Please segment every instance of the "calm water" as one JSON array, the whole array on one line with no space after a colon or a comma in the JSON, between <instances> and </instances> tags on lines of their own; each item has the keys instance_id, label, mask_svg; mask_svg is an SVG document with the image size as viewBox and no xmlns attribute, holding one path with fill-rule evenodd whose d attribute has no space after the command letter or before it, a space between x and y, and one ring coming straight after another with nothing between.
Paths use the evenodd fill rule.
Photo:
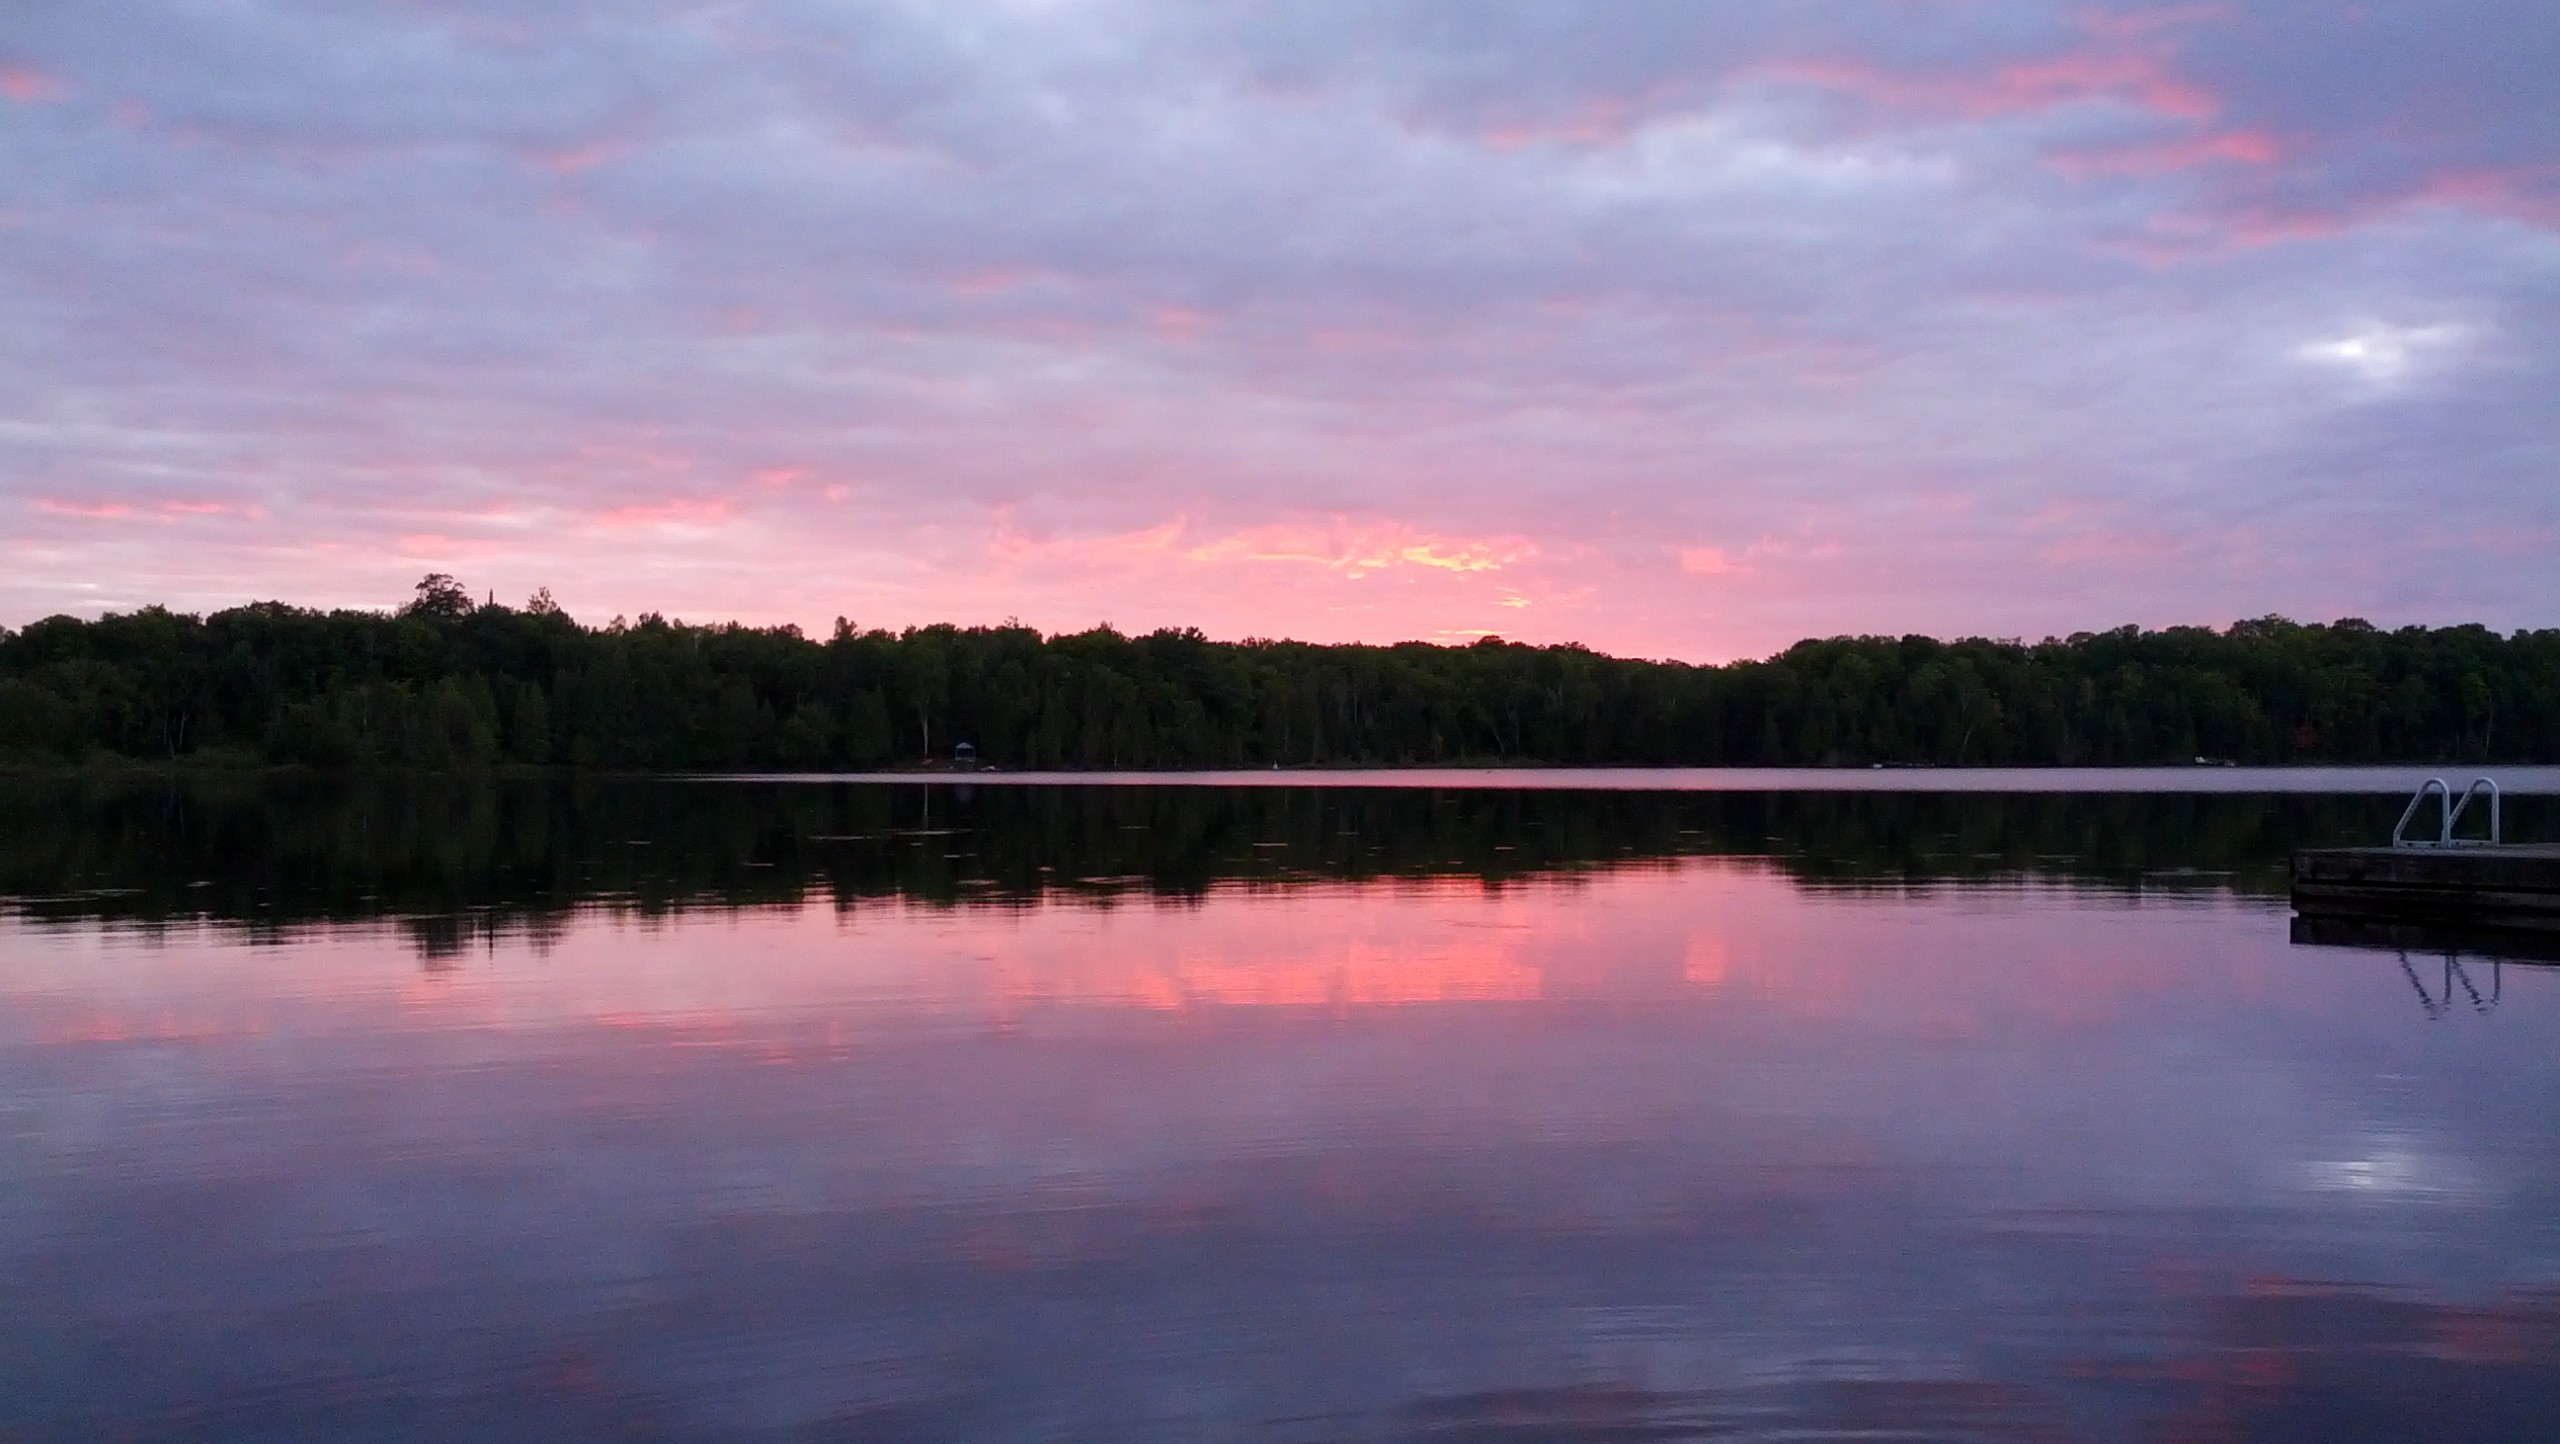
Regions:
<instances>
[{"instance_id":1,"label":"calm water","mask_svg":"<svg viewBox=\"0 0 2560 1444\"><path fill-rule=\"evenodd\" d=\"M2230 1440L2550 1440L2560 1420L2560 969L2290 944L2282 865L2290 847L2387 831L2396 797L1843 795L662 784L114 787L0 784L0 1440ZM2549 833L2560 805L2511 803L2510 831Z\"/></svg>"}]
</instances>

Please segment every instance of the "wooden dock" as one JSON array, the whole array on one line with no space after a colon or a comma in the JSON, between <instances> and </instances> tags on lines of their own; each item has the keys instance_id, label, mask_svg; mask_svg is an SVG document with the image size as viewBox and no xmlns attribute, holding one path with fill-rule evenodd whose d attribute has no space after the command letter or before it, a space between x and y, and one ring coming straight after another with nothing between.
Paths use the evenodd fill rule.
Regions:
<instances>
[{"instance_id":1,"label":"wooden dock","mask_svg":"<svg viewBox=\"0 0 2560 1444\"><path fill-rule=\"evenodd\" d=\"M2560 934L2560 845L2506 845L2365 847L2302 851L2293 856L2293 899L2297 912L2307 919L2446 924L2511 931Z\"/></svg>"}]
</instances>

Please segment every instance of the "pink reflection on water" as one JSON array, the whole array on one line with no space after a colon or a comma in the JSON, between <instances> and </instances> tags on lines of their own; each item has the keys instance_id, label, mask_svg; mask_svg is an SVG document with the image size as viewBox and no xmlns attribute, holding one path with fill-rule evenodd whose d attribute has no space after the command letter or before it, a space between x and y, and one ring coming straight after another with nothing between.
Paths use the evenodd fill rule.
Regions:
<instances>
[{"instance_id":1,"label":"pink reflection on water","mask_svg":"<svg viewBox=\"0 0 2560 1444\"><path fill-rule=\"evenodd\" d=\"M11 966L0 978L0 1038L63 1042L206 1038L429 1027L528 1032L579 1026L733 1036L818 1017L857 1031L920 1013L997 1022L1056 1008L1199 1014L1246 1008L1347 1012L1428 1005L1633 1002L1746 1010L1776 1020L1850 1022L1921 1036L1964 1036L2019 1022L2046 1029L2104 1026L2127 1008L2185 985L2206 956L2226 997L2280 1005L2298 972L2272 925L2232 949L2234 917L2268 917L2265 906L2216 894L2134 902L2044 884L1817 894L1755 861L1694 859L1495 885L1467 878L1223 888L1198 901L1051 898L1037 903L954 907L899 900L692 912L666 918L591 908L559 936L503 938L429 972L389 925L320 925L263 946L210 926L157 933L11 928Z\"/></svg>"},{"instance_id":2,"label":"pink reflection on water","mask_svg":"<svg viewBox=\"0 0 2560 1444\"><path fill-rule=\"evenodd\" d=\"M1824 891L1747 860L1686 860L1496 887L1465 879L1217 888L1198 900L939 907L898 900L643 916L596 908L542 940L506 937L428 968L390 927L318 929L277 947L214 931L0 930L0 1182L0 1282L15 1259L113 1348L179 1350L240 1397L304 1399L325 1386L391 1416L415 1397L579 1398L606 1412L662 1402L742 1410L787 1395L807 1410L1037 1409L1090 1380L1141 1395L1193 1374L1239 1391L1234 1421L1377 1408L1417 1428L1722 1430L1741 1419L1862 1430L1934 1422L1947 1438L2043 1438L2088 1409L2194 1438L2350 1397L2387 1410L2455 1377L2528 1404L2550 1318L2529 1260L2548 1232L2528 1205L2552 1131L2535 1109L2560 989L2516 980L2495 1027L2455 1033L2412 1008L2390 960L2288 947L2273 909L2214 893L2142 900L2048 884ZM204 1384L138 1385L134 1404L68 1372L47 1378L66 1418L202 1404ZM421 1321L396 1349L261 1301L317 1296L349 1316ZM2364 1282L2303 1308L2263 1299L2341 1273ZM1102 1404L1085 1437L1152 1437Z\"/></svg>"}]
</instances>

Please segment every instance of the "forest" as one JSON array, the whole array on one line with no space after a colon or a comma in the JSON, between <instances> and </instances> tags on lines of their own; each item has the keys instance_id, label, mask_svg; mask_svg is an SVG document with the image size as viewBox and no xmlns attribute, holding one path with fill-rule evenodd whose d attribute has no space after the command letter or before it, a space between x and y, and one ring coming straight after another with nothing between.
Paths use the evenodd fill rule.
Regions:
<instances>
[{"instance_id":1,"label":"forest","mask_svg":"<svg viewBox=\"0 0 2560 1444\"><path fill-rule=\"evenodd\" d=\"M1492 764L1601 765L2087 765L2407 761L2560 762L2560 628L2502 634L2479 625L2384 630L2354 618L2316 625L2271 617L2215 628L2120 629L2038 641L1865 636L1806 640L1771 658L1714 665L1618 658L1571 645L1213 641L1193 629L1045 635L1025 625L865 629L841 618L823 641L793 628L690 624L653 615L582 625L541 593L520 608L479 600L439 573L397 611L311 610L269 601L199 616L152 607L90 620L58 615L0 635L0 762L29 766L128 761L450 771L533 765L625 771L865 769L954 765L1046 769Z\"/></svg>"}]
</instances>

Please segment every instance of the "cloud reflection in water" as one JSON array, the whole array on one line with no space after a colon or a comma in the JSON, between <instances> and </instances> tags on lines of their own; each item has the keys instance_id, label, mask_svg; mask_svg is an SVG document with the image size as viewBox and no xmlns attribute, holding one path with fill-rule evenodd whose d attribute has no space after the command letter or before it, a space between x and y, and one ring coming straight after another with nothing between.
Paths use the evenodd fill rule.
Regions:
<instances>
[{"instance_id":1,"label":"cloud reflection in water","mask_svg":"<svg viewBox=\"0 0 2560 1444\"><path fill-rule=\"evenodd\" d=\"M1766 860L1687 856L1509 883L1401 878L983 906L894 897L664 913L577 909L544 935L495 935L425 971L401 932L352 919L263 944L229 927L7 922L0 945L0 1261L0 1423L32 1437L915 1438L1610 1440L1899 1432L1939 1439L2511 1438L2560 1399L2555 1075L2560 978L2511 969L2495 1014L2427 1014L2389 956L2289 947L2275 906L2228 890L2144 896L2054 877L1979 888L1808 888Z\"/></svg>"}]
</instances>

